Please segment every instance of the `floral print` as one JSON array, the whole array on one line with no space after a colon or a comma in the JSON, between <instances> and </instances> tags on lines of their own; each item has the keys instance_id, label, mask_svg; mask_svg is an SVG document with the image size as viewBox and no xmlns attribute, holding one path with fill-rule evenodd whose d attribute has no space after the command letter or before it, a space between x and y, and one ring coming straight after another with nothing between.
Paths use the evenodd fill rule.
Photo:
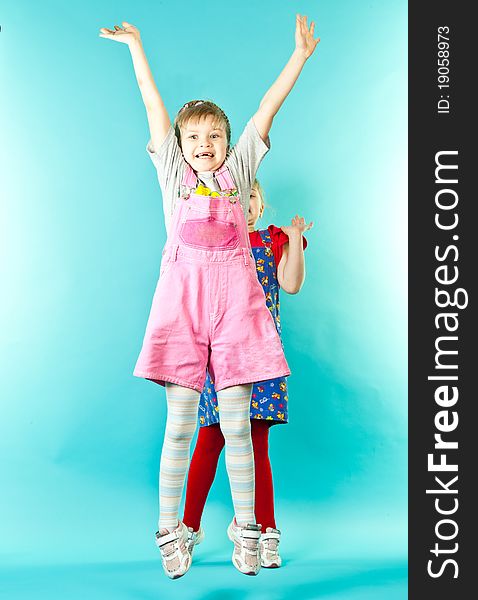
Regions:
<instances>
[{"instance_id":1,"label":"floral print","mask_svg":"<svg viewBox=\"0 0 478 600\"><path fill-rule=\"evenodd\" d=\"M278 423L288 423L288 395L286 378L281 377L274 379L253 384L251 400L250 419L263 419ZM279 335L281 335L279 293L279 286L277 280L277 268L272 250L272 241L268 229L259 231L262 243L261 247L253 247L252 251L256 262L256 268L258 277L264 290L266 304L272 314ZM207 373L204 388L200 398L198 413L199 426L206 426L219 423L219 411L215 389L209 373Z\"/></svg>"}]
</instances>

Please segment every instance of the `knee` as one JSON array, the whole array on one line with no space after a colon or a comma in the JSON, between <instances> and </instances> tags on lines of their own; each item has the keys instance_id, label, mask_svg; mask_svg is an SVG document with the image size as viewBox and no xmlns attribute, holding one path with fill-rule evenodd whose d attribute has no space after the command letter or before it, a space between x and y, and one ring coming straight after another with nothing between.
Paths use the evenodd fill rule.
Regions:
<instances>
[{"instance_id":1,"label":"knee","mask_svg":"<svg viewBox=\"0 0 478 600\"><path fill-rule=\"evenodd\" d=\"M167 426L165 436L170 443L176 445L180 445L191 442L194 433L194 429L173 427L174 426Z\"/></svg>"},{"instance_id":2,"label":"knee","mask_svg":"<svg viewBox=\"0 0 478 600\"><path fill-rule=\"evenodd\" d=\"M221 430L227 444L231 442L242 440L246 440L250 439L251 435L251 429L249 421L242 422L236 423L229 422L225 423L221 422Z\"/></svg>"}]
</instances>

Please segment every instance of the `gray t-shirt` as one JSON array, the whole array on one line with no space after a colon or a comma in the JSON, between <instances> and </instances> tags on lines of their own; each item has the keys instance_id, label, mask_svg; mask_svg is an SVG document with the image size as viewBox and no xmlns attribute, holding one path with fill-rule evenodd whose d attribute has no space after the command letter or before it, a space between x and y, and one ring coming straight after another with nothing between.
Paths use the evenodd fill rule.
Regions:
<instances>
[{"instance_id":1,"label":"gray t-shirt","mask_svg":"<svg viewBox=\"0 0 478 600\"><path fill-rule=\"evenodd\" d=\"M228 155L224 163L228 168L240 195L240 200L247 223L247 220L251 188L255 178L257 170L262 159L270 147L269 137L265 143L260 136L251 117L239 139ZM162 191L165 222L167 232L169 232L170 221L180 194L180 188L184 172L187 164L181 152L173 127L170 127L166 137L157 152L153 151L151 139L148 143L146 149L157 171L158 180Z\"/></svg>"}]
</instances>

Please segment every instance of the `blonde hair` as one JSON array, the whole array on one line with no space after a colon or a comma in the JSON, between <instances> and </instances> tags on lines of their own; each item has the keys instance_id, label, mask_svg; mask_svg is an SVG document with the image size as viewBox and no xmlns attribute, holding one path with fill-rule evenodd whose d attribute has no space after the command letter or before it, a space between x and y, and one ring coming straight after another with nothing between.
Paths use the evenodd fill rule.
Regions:
<instances>
[{"instance_id":1,"label":"blonde hair","mask_svg":"<svg viewBox=\"0 0 478 600\"><path fill-rule=\"evenodd\" d=\"M270 208L267 202L266 203L265 193L258 179L256 178L253 183L252 185L252 189L256 190L259 195L261 199L261 215L265 208Z\"/></svg>"},{"instance_id":2,"label":"blonde hair","mask_svg":"<svg viewBox=\"0 0 478 600\"><path fill-rule=\"evenodd\" d=\"M179 111L176 116L174 124L175 133L180 144L181 142L181 128L185 126L192 118L199 120L210 115L213 116L216 125L220 125L226 132L227 143L229 149L231 136L231 129L228 117L226 115L222 109L213 102L206 100L193 100L186 103Z\"/></svg>"}]
</instances>

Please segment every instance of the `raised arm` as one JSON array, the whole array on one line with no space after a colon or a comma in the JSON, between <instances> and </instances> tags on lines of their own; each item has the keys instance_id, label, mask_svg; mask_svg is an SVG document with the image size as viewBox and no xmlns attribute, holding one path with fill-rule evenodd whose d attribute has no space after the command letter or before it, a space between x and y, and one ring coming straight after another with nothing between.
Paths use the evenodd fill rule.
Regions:
<instances>
[{"instance_id":1,"label":"raised arm","mask_svg":"<svg viewBox=\"0 0 478 600\"><path fill-rule=\"evenodd\" d=\"M297 215L292 220L290 226L281 227L282 231L289 237L289 242L284 244L282 256L278 266L277 275L279 284L284 291L290 294L295 294L299 292L305 279L305 260L303 246L303 233L312 228L313 222L306 224L304 218Z\"/></svg>"},{"instance_id":2,"label":"raised arm","mask_svg":"<svg viewBox=\"0 0 478 600\"><path fill-rule=\"evenodd\" d=\"M314 40L314 35L315 23L311 22L310 29L307 24L307 16L296 15L295 48L290 59L277 79L266 93L261 102L258 110L253 117L255 125L262 139L266 140L270 130L274 116L275 116L297 80L306 61L311 56L320 40L320 38Z\"/></svg>"},{"instance_id":3,"label":"raised arm","mask_svg":"<svg viewBox=\"0 0 478 600\"><path fill-rule=\"evenodd\" d=\"M143 47L139 31L134 25L122 21L123 29L115 24L114 29L100 28L100 37L114 40L128 45L132 59L135 73L147 114L152 144L155 150L158 149L165 138L169 129L171 122L162 99L154 81Z\"/></svg>"}]
</instances>

